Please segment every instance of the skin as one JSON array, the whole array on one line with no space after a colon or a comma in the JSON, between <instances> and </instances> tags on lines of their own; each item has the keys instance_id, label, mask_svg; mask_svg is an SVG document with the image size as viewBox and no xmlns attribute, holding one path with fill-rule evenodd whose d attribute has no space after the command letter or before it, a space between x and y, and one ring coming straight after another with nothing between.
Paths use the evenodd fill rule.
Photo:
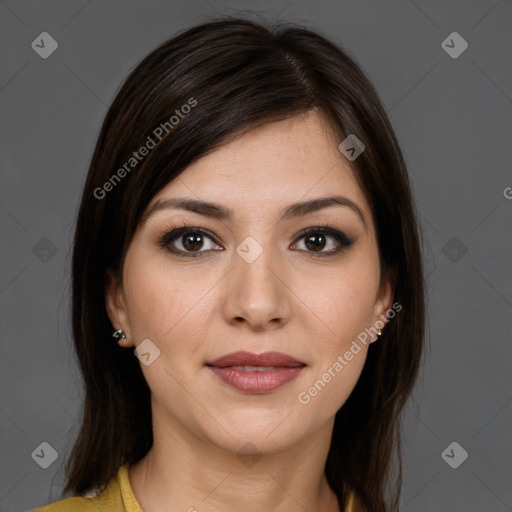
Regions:
<instances>
[{"instance_id":1,"label":"skin","mask_svg":"<svg viewBox=\"0 0 512 512\"><path fill-rule=\"evenodd\" d=\"M320 114L314 113L264 125L232 141L192 164L153 198L149 206L161 198L184 197L213 202L235 210L232 220L220 220L177 209L161 209L141 222L128 250L120 284L112 276L106 291L107 310L113 325L126 331L125 347L135 347L148 338L162 351L151 365L140 365L151 390L154 444L149 453L129 470L132 490L145 512L173 509L194 512L340 510L323 472L336 413L350 395L362 371L368 348L361 344L362 349L306 406L298 401L298 394L309 389L349 348L359 333L373 325L392 306L392 284L381 278L375 229L369 204L348 162L337 148L339 143ZM231 388L210 371L204 363L240 349L255 353L274 351L286 353L307 364L297 378L269 394L249 394ZM177 257L157 243L169 231L183 227L183 221L188 226L210 230L219 241L203 236L200 257ZM306 237L296 238L301 230L327 225L355 239L353 245L334 255L321 257ZM292 203L337 194L348 198L360 207L367 225L347 206L330 207L279 223L280 210ZM250 235L264 248L260 256L248 264L235 250ZM246 465L237 454L246 443L252 444L245 452L259 457ZM339 244L328 234L318 251L326 253ZM194 252L181 235L171 243L178 250Z\"/></svg>"}]
</instances>

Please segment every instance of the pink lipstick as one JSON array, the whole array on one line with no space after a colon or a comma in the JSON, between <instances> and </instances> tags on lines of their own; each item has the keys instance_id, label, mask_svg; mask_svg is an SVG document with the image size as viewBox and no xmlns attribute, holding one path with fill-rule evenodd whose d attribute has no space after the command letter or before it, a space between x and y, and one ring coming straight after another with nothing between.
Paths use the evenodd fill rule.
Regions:
<instances>
[{"instance_id":1,"label":"pink lipstick","mask_svg":"<svg viewBox=\"0 0 512 512\"><path fill-rule=\"evenodd\" d=\"M226 383L238 390L249 393L267 393L275 390L297 377L306 364L285 354L274 352L268 352L260 354L252 354L248 352L234 352L205 364L208 368Z\"/></svg>"}]
</instances>

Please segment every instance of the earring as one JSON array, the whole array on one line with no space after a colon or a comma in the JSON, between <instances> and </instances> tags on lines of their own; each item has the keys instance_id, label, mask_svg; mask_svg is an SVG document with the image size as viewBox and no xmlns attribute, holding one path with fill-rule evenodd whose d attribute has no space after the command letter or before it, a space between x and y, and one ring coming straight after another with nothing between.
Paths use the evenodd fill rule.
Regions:
<instances>
[{"instance_id":1,"label":"earring","mask_svg":"<svg viewBox=\"0 0 512 512\"><path fill-rule=\"evenodd\" d=\"M117 329L112 335L112 337L115 338L118 343L119 344L127 339L126 338L124 331L121 329Z\"/></svg>"},{"instance_id":2,"label":"earring","mask_svg":"<svg viewBox=\"0 0 512 512\"><path fill-rule=\"evenodd\" d=\"M377 330L377 335L380 336L382 335L382 331L380 330L381 329Z\"/></svg>"}]
</instances>

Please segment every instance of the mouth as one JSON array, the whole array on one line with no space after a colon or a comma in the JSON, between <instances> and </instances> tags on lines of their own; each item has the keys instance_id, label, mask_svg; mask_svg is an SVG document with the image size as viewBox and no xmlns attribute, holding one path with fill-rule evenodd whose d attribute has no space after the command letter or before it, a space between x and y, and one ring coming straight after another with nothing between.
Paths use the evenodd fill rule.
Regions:
<instances>
[{"instance_id":1,"label":"mouth","mask_svg":"<svg viewBox=\"0 0 512 512\"><path fill-rule=\"evenodd\" d=\"M235 352L205 364L208 368L225 383L242 392L258 394L274 391L297 377L306 364L286 354L275 352L268 352L261 354L253 354L246 352Z\"/></svg>"}]
</instances>

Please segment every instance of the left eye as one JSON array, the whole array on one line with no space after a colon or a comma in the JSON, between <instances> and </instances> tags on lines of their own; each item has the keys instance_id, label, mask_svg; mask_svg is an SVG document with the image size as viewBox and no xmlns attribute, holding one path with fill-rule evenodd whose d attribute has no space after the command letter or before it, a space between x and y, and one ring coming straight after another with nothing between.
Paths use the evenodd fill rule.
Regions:
<instances>
[{"instance_id":1,"label":"left eye","mask_svg":"<svg viewBox=\"0 0 512 512\"><path fill-rule=\"evenodd\" d=\"M305 250L308 256L326 256L335 254L351 246L354 242L354 240L348 237L343 233L336 230L325 227L323 228L318 228L310 229L302 233L298 238L298 240L304 240ZM324 250L328 242L331 238L331 247L335 246L329 250Z\"/></svg>"}]
</instances>

